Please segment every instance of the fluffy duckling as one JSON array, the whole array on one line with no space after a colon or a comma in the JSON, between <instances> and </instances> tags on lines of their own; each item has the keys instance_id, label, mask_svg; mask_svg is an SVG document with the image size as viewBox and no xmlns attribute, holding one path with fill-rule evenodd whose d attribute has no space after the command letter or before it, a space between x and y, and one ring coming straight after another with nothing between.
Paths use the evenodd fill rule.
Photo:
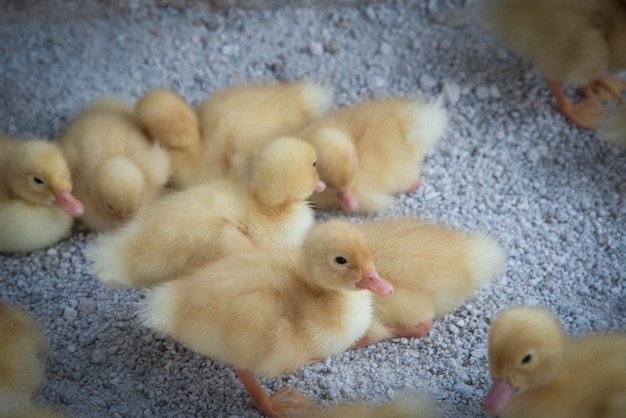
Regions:
<instances>
[{"instance_id":1,"label":"fluffy duckling","mask_svg":"<svg viewBox=\"0 0 626 418\"><path fill-rule=\"evenodd\" d=\"M467 297L485 283L501 272L506 258L505 252L497 242L481 233L468 234L439 225L427 224L411 219L373 221L362 225L361 229L367 240L380 274L393 284L395 291L389 298L375 298L375 315L367 335L358 345L363 345L386 339L399 337L418 338L430 331L433 318L452 311Z\"/></svg>"},{"instance_id":2,"label":"fluffy duckling","mask_svg":"<svg viewBox=\"0 0 626 418\"><path fill-rule=\"evenodd\" d=\"M184 270L196 267L229 254L256 247L269 248L292 247L300 245L314 221L314 212L306 200L313 192L323 190L324 185L319 179L316 169L316 154L314 148L304 141L293 137L280 137L267 144L256 153L250 168L250 175L247 183L231 177L215 180L174 193L144 211L126 227L100 237L89 252L96 275L106 284L128 286L150 286L180 275Z\"/></svg>"},{"instance_id":3,"label":"fluffy duckling","mask_svg":"<svg viewBox=\"0 0 626 418\"><path fill-rule=\"evenodd\" d=\"M300 249L280 251L251 251L234 255L190 272L179 279L162 284L148 294L142 316L144 325L180 341L198 353L235 366L238 376L255 404L264 414L272 417L315 407L308 398L288 388L270 398L257 382L255 376L270 378L295 371L315 358L323 358L342 352L361 337L368 328L372 312L372 294L389 295L394 288L377 274L367 242L356 226L344 221L335 220L314 225Z\"/></svg>"},{"instance_id":4,"label":"fluffy duckling","mask_svg":"<svg viewBox=\"0 0 626 418\"><path fill-rule=\"evenodd\" d=\"M84 203L85 209L81 221L89 230L104 231L119 227L131 219L139 210L142 205L155 200L169 177L169 158L166 151L159 146L150 142L134 116L132 108L122 101L115 99L99 99L82 111L69 125L60 137L60 143L70 167L77 197Z\"/></svg>"},{"instance_id":5,"label":"fluffy duckling","mask_svg":"<svg viewBox=\"0 0 626 418\"><path fill-rule=\"evenodd\" d=\"M610 73L626 69L626 2L618 0L490 0L481 11L480 18L488 29L493 31L514 51L532 62L547 80L549 87L556 99L557 106L566 117L580 127L587 129L597 129L600 121L606 112L600 101L621 99L621 90L626 89L626 81L605 77ZM561 83L582 88L585 99L574 105L563 92Z\"/></svg>"},{"instance_id":6,"label":"fluffy duckling","mask_svg":"<svg viewBox=\"0 0 626 418\"><path fill-rule=\"evenodd\" d=\"M59 418L63 415L43 407L35 405L30 400L31 396L43 380L44 370L40 357L47 349L47 343L43 333L33 316L24 310L0 302L0 366L0 416L5 417Z\"/></svg>"},{"instance_id":7,"label":"fluffy duckling","mask_svg":"<svg viewBox=\"0 0 626 418\"><path fill-rule=\"evenodd\" d=\"M26 139L22 140L10 139L0 136L0 252L11 252L32 251L49 247L70 234L74 218L83 214L83 207L80 201L72 195L72 181L66 161L57 145L42 139Z\"/></svg>"},{"instance_id":8,"label":"fluffy duckling","mask_svg":"<svg viewBox=\"0 0 626 418\"><path fill-rule=\"evenodd\" d=\"M396 399L378 405L374 405L363 403L358 403L350 405L340 405L323 408L319 411L314 413L306 418L414 418L437 418L442 416L433 402L422 395L410 392L406 392Z\"/></svg>"},{"instance_id":9,"label":"fluffy duckling","mask_svg":"<svg viewBox=\"0 0 626 418\"><path fill-rule=\"evenodd\" d=\"M447 114L439 102L427 103L405 99L387 99L367 102L335 111L313 122L299 134L312 143L318 151L320 176L329 188L312 199L320 208L341 208L345 213L382 211L393 204L395 194L410 192L418 187L422 161L425 155L442 136L447 125Z\"/></svg>"},{"instance_id":10,"label":"fluffy duckling","mask_svg":"<svg viewBox=\"0 0 626 418\"><path fill-rule=\"evenodd\" d=\"M515 307L504 310L493 322L489 334L489 363L493 384L484 401L485 410L490 414L506 418L566 418L591 417L595 418L626 417L626 334L598 334L568 339L558 320L547 310L534 307Z\"/></svg>"},{"instance_id":11,"label":"fluffy duckling","mask_svg":"<svg viewBox=\"0 0 626 418\"><path fill-rule=\"evenodd\" d=\"M173 182L180 187L187 187L221 175L226 172L244 173L250 154L259 147L275 137L293 134L307 123L326 112L332 103L332 91L309 80L289 83L244 84L231 86L210 96L199 104L195 110L182 98L173 92L165 89L157 89L147 94L137 103L136 114L153 139L170 149L173 163Z\"/></svg>"},{"instance_id":12,"label":"fluffy duckling","mask_svg":"<svg viewBox=\"0 0 626 418\"><path fill-rule=\"evenodd\" d=\"M616 109L610 112L602 121L600 131L600 137L604 140L612 144L622 146L626 146L626 104L622 104Z\"/></svg>"}]
</instances>

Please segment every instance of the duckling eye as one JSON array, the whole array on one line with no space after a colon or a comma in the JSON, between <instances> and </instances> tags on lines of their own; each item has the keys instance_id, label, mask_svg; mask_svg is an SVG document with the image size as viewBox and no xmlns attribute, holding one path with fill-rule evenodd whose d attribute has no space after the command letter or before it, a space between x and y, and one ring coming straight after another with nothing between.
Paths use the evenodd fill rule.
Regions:
<instances>
[{"instance_id":1,"label":"duckling eye","mask_svg":"<svg viewBox=\"0 0 626 418\"><path fill-rule=\"evenodd\" d=\"M109 203L106 203L107 207L110 211L114 211L114 210L113 206Z\"/></svg>"},{"instance_id":2,"label":"duckling eye","mask_svg":"<svg viewBox=\"0 0 626 418\"><path fill-rule=\"evenodd\" d=\"M315 160L312 164L313 167L315 168L317 166L317 162Z\"/></svg>"},{"instance_id":3,"label":"duckling eye","mask_svg":"<svg viewBox=\"0 0 626 418\"><path fill-rule=\"evenodd\" d=\"M532 354L529 353L524 356L521 361L521 364L525 364L529 363L532 359Z\"/></svg>"},{"instance_id":4,"label":"duckling eye","mask_svg":"<svg viewBox=\"0 0 626 418\"><path fill-rule=\"evenodd\" d=\"M343 265L347 263L347 260L343 257L339 256L335 258L335 262L338 264Z\"/></svg>"},{"instance_id":5,"label":"duckling eye","mask_svg":"<svg viewBox=\"0 0 626 418\"><path fill-rule=\"evenodd\" d=\"M40 178L36 176L34 176L33 179L35 183L39 185L43 185L45 184L44 181Z\"/></svg>"}]
</instances>

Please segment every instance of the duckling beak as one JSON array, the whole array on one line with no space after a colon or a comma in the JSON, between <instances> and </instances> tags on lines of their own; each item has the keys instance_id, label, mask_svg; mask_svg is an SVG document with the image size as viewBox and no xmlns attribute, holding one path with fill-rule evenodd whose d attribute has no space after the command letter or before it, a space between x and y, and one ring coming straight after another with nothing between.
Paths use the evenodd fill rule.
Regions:
<instances>
[{"instance_id":1,"label":"duckling beak","mask_svg":"<svg viewBox=\"0 0 626 418\"><path fill-rule=\"evenodd\" d=\"M358 200L355 194L350 190L345 191L341 191L337 193L340 205L342 209L345 213L351 214L355 212L358 207Z\"/></svg>"},{"instance_id":2,"label":"duckling beak","mask_svg":"<svg viewBox=\"0 0 626 418\"><path fill-rule=\"evenodd\" d=\"M318 180L314 190L315 193L319 193L325 190L326 189L326 185L322 180Z\"/></svg>"},{"instance_id":3,"label":"duckling beak","mask_svg":"<svg viewBox=\"0 0 626 418\"><path fill-rule=\"evenodd\" d=\"M58 206L64 211L70 215L75 217L79 217L84 213L84 209L82 203L72 195L70 191L63 191L57 193L55 197L54 204Z\"/></svg>"},{"instance_id":4,"label":"duckling beak","mask_svg":"<svg viewBox=\"0 0 626 418\"><path fill-rule=\"evenodd\" d=\"M517 389L510 384L507 379L494 379L492 386L485 398L483 406L486 412L490 415L496 415L506 407L511 397L516 391Z\"/></svg>"},{"instance_id":5,"label":"duckling beak","mask_svg":"<svg viewBox=\"0 0 626 418\"><path fill-rule=\"evenodd\" d=\"M392 284L380 277L374 268L363 271L362 277L361 281L356 284L359 287L369 290L375 294L384 296L389 295L393 292L394 289Z\"/></svg>"}]
</instances>

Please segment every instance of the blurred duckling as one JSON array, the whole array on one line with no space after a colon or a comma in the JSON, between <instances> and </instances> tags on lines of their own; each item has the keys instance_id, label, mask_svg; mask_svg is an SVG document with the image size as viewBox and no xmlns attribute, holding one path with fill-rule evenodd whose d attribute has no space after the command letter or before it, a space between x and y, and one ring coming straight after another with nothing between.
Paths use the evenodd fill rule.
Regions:
<instances>
[{"instance_id":1,"label":"blurred duckling","mask_svg":"<svg viewBox=\"0 0 626 418\"><path fill-rule=\"evenodd\" d=\"M447 114L438 101L427 103L406 99L386 99L365 102L358 105L337 110L313 122L299 134L312 143L318 151L320 176L329 188L312 199L321 209L340 208L347 213L360 212L364 213L383 211L392 205L396 194L411 192L418 187L422 161L426 154L443 135L447 125Z\"/></svg>"},{"instance_id":2,"label":"blurred duckling","mask_svg":"<svg viewBox=\"0 0 626 418\"><path fill-rule=\"evenodd\" d=\"M323 408L307 417L308 418L438 418L443 415L438 411L434 402L422 395L412 392L406 392L397 398L383 403L379 405L375 405L366 403L359 403L343 405L337 405Z\"/></svg>"},{"instance_id":3,"label":"blurred duckling","mask_svg":"<svg viewBox=\"0 0 626 418\"><path fill-rule=\"evenodd\" d=\"M324 188L317 173L315 149L303 140L292 137L279 137L267 144L256 153L251 165L247 183L232 177L213 180L172 194L144 211L125 228L99 237L89 254L94 263L93 269L100 280L111 285L132 286L150 286L178 276L183 272L234 252L244 251L255 247L270 248L293 247L300 245L314 221L314 212L306 200L311 194Z\"/></svg>"},{"instance_id":4,"label":"blurred duckling","mask_svg":"<svg viewBox=\"0 0 626 418\"><path fill-rule=\"evenodd\" d=\"M557 318L543 308L521 306L507 309L500 313L491 325L488 346L489 364L493 384L484 401L484 406L487 413L505 418L580 418L584 417L603 418L626 417L626 335L618 333L590 335L568 339Z\"/></svg>"},{"instance_id":5,"label":"blurred duckling","mask_svg":"<svg viewBox=\"0 0 626 418\"><path fill-rule=\"evenodd\" d=\"M46 248L69 236L74 222L74 218L83 215L83 205L72 193L72 180L65 158L57 145L42 139L10 139L0 136L0 252L19 252L32 251Z\"/></svg>"},{"instance_id":6,"label":"blurred duckling","mask_svg":"<svg viewBox=\"0 0 626 418\"><path fill-rule=\"evenodd\" d=\"M468 234L447 228L442 225L428 224L411 219L372 221L363 225L361 229L370 247L378 270L395 288L394 294L387 298L376 298L374 319L366 337L357 345L363 345L395 337L420 338L431 330L433 318L453 311L463 300L501 272L506 259L506 253L497 242L483 233Z\"/></svg>"},{"instance_id":7,"label":"blurred duckling","mask_svg":"<svg viewBox=\"0 0 626 418\"><path fill-rule=\"evenodd\" d=\"M546 79L549 87L556 99L557 106L569 120L584 129L597 129L606 111L601 102L611 100L621 99L621 91L626 89L626 81L608 77L608 74L626 69L626 2L618 0L491 0L485 4L479 15L488 30L495 32L509 48L532 62ZM563 92L562 84L581 88L585 98L574 105Z\"/></svg>"},{"instance_id":8,"label":"blurred duckling","mask_svg":"<svg viewBox=\"0 0 626 418\"><path fill-rule=\"evenodd\" d=\"M64 415L42 406L38 406L31 402L31 397L44 378L44 369L41 357L47 350L47 343L43 333L33 316L24 310L0 302L0 365L0 417L29 418L60 418Z\"/></svg>"},{"instance_id":9,"label":"blurred duckling","mask_svg":"<svg viewBox=\"0 0 626 418\"><path fill-rule=\"evenodd\" d=\"M156 144L151 143L135 118L131 107L121 100L108 98L97 100L81 112L69 125L60 137L60 143L71 170L76 195L85 204L85 210L81 220L85 227L94 231L105 231L119 227L133 218L142 206L155 200L168 179L170 170L168 153Z\"/></svg>"},{"instance_id":10,"label":"blurred duckling","mask_svg":"<svg viewBox=\"0 0 626 418\"><path fill-rule=\"evenodd\" d=\"M283 416L287 413L305 412L316 408L308 398L290 388L285 388L270 398L254 377L273 378L286 373L292 373L315 358L323 358L342 352L364 335L371 320L373 294L388 295L394 288L377 274L366 240L357 228L349 222L336 220L314 225L300 249L277 251L259 250L236 254L190 272L179 279L167 282L149 292L141 315L144 325L158 332L174 338L198 353L235 366L239 378L258 409L269 417Z\"/></svg>"},{"instance_id":11,"label":"blurred duckling","mask_svg":"<svg viewBox=\"0 0 626 418\"><path fill-rule=\"evenodd\" d=\"M155 89L138 101L135 111L139 119L152 138L170 150L173 163L173 183L181 189L229 173L244 174L251 153L275 137L293 134L313 119L325 113L332 103L332 91L328 88L308 80L289 83L241 84L234 85L213 94L199 104L195 110L180 96L168 89Z\"/></svg>"}]
</instances>

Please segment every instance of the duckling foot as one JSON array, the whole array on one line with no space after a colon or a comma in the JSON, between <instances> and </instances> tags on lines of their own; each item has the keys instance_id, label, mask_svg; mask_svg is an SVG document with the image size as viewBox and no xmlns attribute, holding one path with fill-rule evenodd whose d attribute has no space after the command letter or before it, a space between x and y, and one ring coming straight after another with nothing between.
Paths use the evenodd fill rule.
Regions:
<instances>
[{"instance_id":1,"label":"duckling foot","mask_svg":"<svg viewBox=\"0 0 626 418\"><path fill-rule=\"evenodd\" d=\"M295 418L307 416L313 411L318 407L308 398L294 389L289 387L284 388L277 392L270 398L254 377L251 371L244 369L237 369L236 373L249 395L253 404L265 415L271 418Z\"/></svg>"},{"instance_id":2,"label":"duckling foot","mask_svg":"<svg viewBox=\"0 0 626 418\"><path fill-rule=\"evenodd\" d=\"M600 101L604 102L617 101L622 101L622 91L626 91L626 81L618 78L610 77L603 77L596 80L593 84L593 90L597 95Z\"/></svg>"},{"instance_id":3,"label":"duckling foot","mask_svg":"<svg viewBox=\"0 0 626 418\"><path fill-rule=\"evenodd\" d=\"M317 406L307 397L303 394L290 387L285 387L274 394L271 398L272 407L276 414L276 418L295 418L308 416L317 409Z\"/></svg>"},{"instance_id":4,"label":"duckling foot","mask_svg":"<svg viewBox=\"0 0 626 418\"><path fill-rule=\"evenodd\" d=\"M417 178L410 186L405 192L406 193L410 193L414 191L419 187L420 183L420 178Z\"/></svg>"},{"instance_id":5,"label":"duckling foot","mask_svg":"<svg viewBox=\"0 0 626 418\"><path fill-rule=\"evenodd\" d=\"M593 130L597 130L601 119L606 115L607 111L602 104L600 99L591 86L586 86L582 88L585 98L574 105L565 95L559 83L554 81L548 81L548 85L556 100L557 106L565 117L582 129Z\"/></svg>"},{"instance_id":6,"label":"duckling foot","mask_svg":"<svg viewBox=\"0 0 626 418\"><path fill-rule=\"evenodd\" d=\"M389 329L392 334L392 338L420 338L424 336L430 332L432 328L433 322L431 318L422 322L415 326L411 327L395 326L389 327Z\"/></svg>"}]
</instances>

